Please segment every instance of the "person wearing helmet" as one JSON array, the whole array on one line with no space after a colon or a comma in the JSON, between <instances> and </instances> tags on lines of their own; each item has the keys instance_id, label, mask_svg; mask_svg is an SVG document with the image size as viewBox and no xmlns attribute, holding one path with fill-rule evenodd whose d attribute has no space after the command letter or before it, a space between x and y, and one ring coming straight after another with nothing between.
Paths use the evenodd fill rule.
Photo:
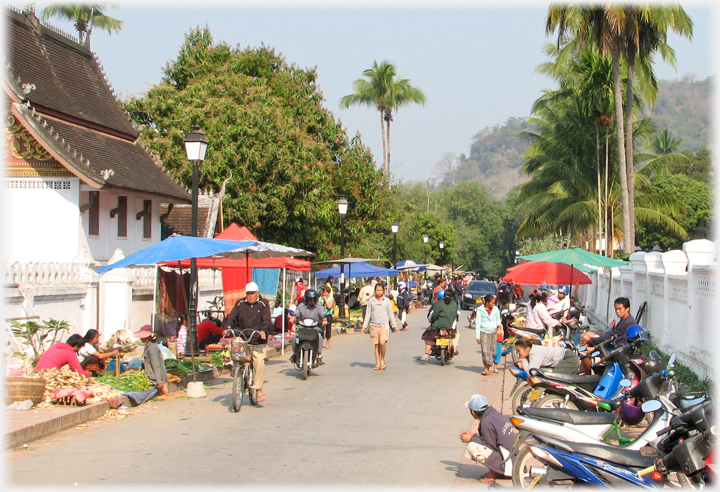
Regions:
<instances>
[{"instance_id":1,"label":"person wearing helmet","mask_svg":"<svg viewBox=\"0 0 720 492\"><path fill-rule=\"evenodd\" d=\"M457 331L458 307L455 301L455 293L454 289L448 288L437 292L438 301L432 305L428 313L428 320L430 324L421 337L425 342L425 353L417 359L421 361L428 361L438 330L443 329L454 330L453 343L454 355L458 355L459 332Z\"/></svg>"},{"instance_id":2,"label":"person wearing helmet","mask_svg":"<svg viewBox=\"0 0 720 492\"><path fill-rule=\"evenodd\" d=\"M265 395L262 390L264 385L265 360L267 353L267 340L273 329L270 309L268 303L260 297L259 288L255 282L251 282L246 285L245 290L246 297L237 301L231 312L223 322L222 327L224 331L222 336L226 336L231 333L236 334L242 333L245 337L250 336L248 342L253 354L253 365L255 372L255 379L252 386L257 392L257 402L265 401ZM252 334L253 330L258 332Z\"/></svg>"},{"instance_id":3,"label":"person wearing helmet","mask_svg":"<svg viewBox=\"0 0 720 492\"><path fill-rule=\"evenodd\" d=\"M517 432L507 416L501 414L489 404L487 398L482 395L474 395L465 405L470 411L472 417L479 421L477 430L465 430L460 435L460 439L463 443L467 443L465 457L487 468L489 472L479 481L486 484L493 483L497 478L508 477L512 475L513 461L514 456L512 452L516 438Z\"/></svg>"},{"instance_id":4,"label":"person wearing helmet","mask_svg":"<svg viewBox=\"0 0 720 492\"><path fill-rule=\"evenodd\" d=\"M300 304L304 299L304 294L308 288L301 277L297 277L295 282L296 286L296 295L294 299L295 304Z\"/></svg>"},{"instance_id":5,"label":"person wearing helmet","mask_svg":"<svg viewBox=\"0 0 720 492\"><path fill-rule=\"evenodd\" d=\"M548 307L548 311L550 315L557 319L566 318L567 313L571 306L571 301L569 295L569 288L564 285L559 286L557 295L558 301L555 302L552 308L552 313L550 307Z\"/></svg>"},{"instance_id":6,"label":"person wearing helmet","mask_svg":"<svg viewBox=\"0 0 720 492\"><path fill-rule=\"evenodd\" d=\"M408 331L408 323L406 322L406 318L409 311L410 305L410 299L409 294L407 288L407 284L404 282L398 282L398 294L396 303L398 308L398 317L401 321L402 327L399 331Z\"/></svg>"},{"instance_id":7,"label":"person wearing helmet","mask_svg":"<svg viewBox=\"0 0 720 492\"><path fill-rule=\"evenodd\" d=\"M371 339L375 349L375 355L376 365L373 370L382 370L386 369L385 359L386 349L389 334L388 325L392 327L395 332L397 329L391 303L389 298L385 297L385 286L381 283L377 283L374 288L376 293L368 302L361 333L364 334L365 330L369 328Z\"/></svg>"},{"instance_id":8,"label":"person wearing helmet","mask_svg":"<svg viewBox=\"0 0 720 492\"><path fill-rule=\"evenodd\" d=\"M319 365L324 364L322 357L323 340L324 328L327 323L327 319L324 313L324 308L318 300L318 293L313 289L308 289L304 295L304 300L296 307L296 319L299 321L309 318L318 322L317 330L319 334L319 338L317 359ZM296 331L292 340L292 345L293 353L289 361L294 364L298 358L296 354L298 343Z\"/></svg>"}]
</instances>

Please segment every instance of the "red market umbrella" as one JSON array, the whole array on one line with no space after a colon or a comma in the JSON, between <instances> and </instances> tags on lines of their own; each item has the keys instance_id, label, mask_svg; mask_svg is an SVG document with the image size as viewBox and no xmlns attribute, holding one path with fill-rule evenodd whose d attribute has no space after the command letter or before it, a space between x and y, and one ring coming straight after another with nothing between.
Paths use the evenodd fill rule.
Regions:
<instances>
[{"instance_id":1,"label":"red market umbrella","mask_svg":"<svg viewBox=\"0 0 720 492\"><path fill-rule=\"evenodd\" d=\"M590 284L593 282L583 272L567 264L542 261L530 261L513 267L501 280L520 284L531 284L536 285L549 284L553 285L562 284L576 285L585 284Z\"/></svg>"}]
</instances>

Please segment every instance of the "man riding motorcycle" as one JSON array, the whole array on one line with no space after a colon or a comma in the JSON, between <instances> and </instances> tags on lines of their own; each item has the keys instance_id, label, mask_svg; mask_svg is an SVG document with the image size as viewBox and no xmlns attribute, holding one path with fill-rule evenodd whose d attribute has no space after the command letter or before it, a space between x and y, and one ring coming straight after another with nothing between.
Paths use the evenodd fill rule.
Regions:
<instances>
[{"instance_id":1,"label":"man riding motorcycle","mask_svg":"<svg viewBox=\"0 0 720 492\"><path fill-rule=\"evenodd\" d=\"M324 364L321 353L323 346L323 342L324 326L328 323L324 313L324 309L318 302L318 295L316 291L312 289L308 289L304 295L304 301L299 304L296 309L296 319L298 323L307 318L310 318L318 322L317 330L320 338L317 351L318 365ZM289 361L294 364L297 359L298 333L296 332L293 337L292 344L293 354Z\"/></svg>"}]
</instances>

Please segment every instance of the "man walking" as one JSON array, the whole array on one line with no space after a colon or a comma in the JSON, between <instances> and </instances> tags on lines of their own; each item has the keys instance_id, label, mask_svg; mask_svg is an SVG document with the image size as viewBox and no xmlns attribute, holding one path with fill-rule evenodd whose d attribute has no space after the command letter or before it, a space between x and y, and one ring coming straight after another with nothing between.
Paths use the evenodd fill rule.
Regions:
<instances>
[{"instance_id":1,"label":"man walking","mask_svg":"<svg viewBox=\"0 0 720 492\"><path fill-rule=\"evenodd\" d=\"M232 332L241 333L245 337L250 336L254 330L259 330L247 340L253 355L253 365L255 372L255 379L252 386L257 392L257 402L265 401L265 395L262 390L264 385L265 360L267 352L267 340L272 330L271 316L269 306L265 300L260 297L258 285L254 282L250 282L245 286L246 297L238 301L227 318L223 321L223 337Z\"/></svg>"}]
</instances>

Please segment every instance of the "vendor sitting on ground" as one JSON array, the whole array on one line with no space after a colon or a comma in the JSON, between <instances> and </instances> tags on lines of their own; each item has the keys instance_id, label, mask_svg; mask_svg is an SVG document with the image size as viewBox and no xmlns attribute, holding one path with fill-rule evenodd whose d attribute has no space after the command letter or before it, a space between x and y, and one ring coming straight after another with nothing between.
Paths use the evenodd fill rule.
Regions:
<instances>
[{"instance_id":1,"label":"vendor sitting on ground","mask_svg":"<svg viewBox=\"0 0 720 492\"><path fill-rule=\"evenodd\" d=\"M100 334L98 330L90 329L83 338L85 342L78 352L77 356L83 369L90 372L93 376L97 376L100 372L104 371L106 367L104 360L113 357L121 352L119 348L107 351L98 347L100 339Z\"/></svg>"},{"instance_id":2,"label":"vendor sitting on ground","mask_svg":"<svg viewBox=\"0 0 720 492\"><path fill-rule=\"evenodd\" d=\"M39 372L43 369L61 368L66 364L73 370L86 376L91 376L91 373L82 368L79 361L77 353L85 343L85 339L80 334L73 334L67 339L65 343L59 342L52 345L41 355L35 367L34 371Z\"/></svg>"},{"instance_id":3,"label":"vendor sitting on ground","mask_svg":"<svg viewBox=\"0 0 720 492\"><path fill-rule=\"evenodd\" d=\"M217 344L220 340L222 336L223 330L221 327L221 322L213 317L206 319L196 326L196 330L199 348L204 349L206 345L213 344Z\"/></svg>"},{"instance_id":4,"label":"vendor sitting on ground","mask_svg":"<svg viewBox=\"0 0 720 492\"><path fill-rule=\"evenodd\" d=\"M510 455L513 448L517 433L508 418L489 405L487 399L481 395L474 395L465 405L470 411L473 418L479 421L477 433L470 430L463 431L460 435L461 442L467 443L465 457L484 466L490 470L480 481L484 483L492 483L498 478L512 477L512 459L507 459Z\"/></svg>"}]
</instances>

